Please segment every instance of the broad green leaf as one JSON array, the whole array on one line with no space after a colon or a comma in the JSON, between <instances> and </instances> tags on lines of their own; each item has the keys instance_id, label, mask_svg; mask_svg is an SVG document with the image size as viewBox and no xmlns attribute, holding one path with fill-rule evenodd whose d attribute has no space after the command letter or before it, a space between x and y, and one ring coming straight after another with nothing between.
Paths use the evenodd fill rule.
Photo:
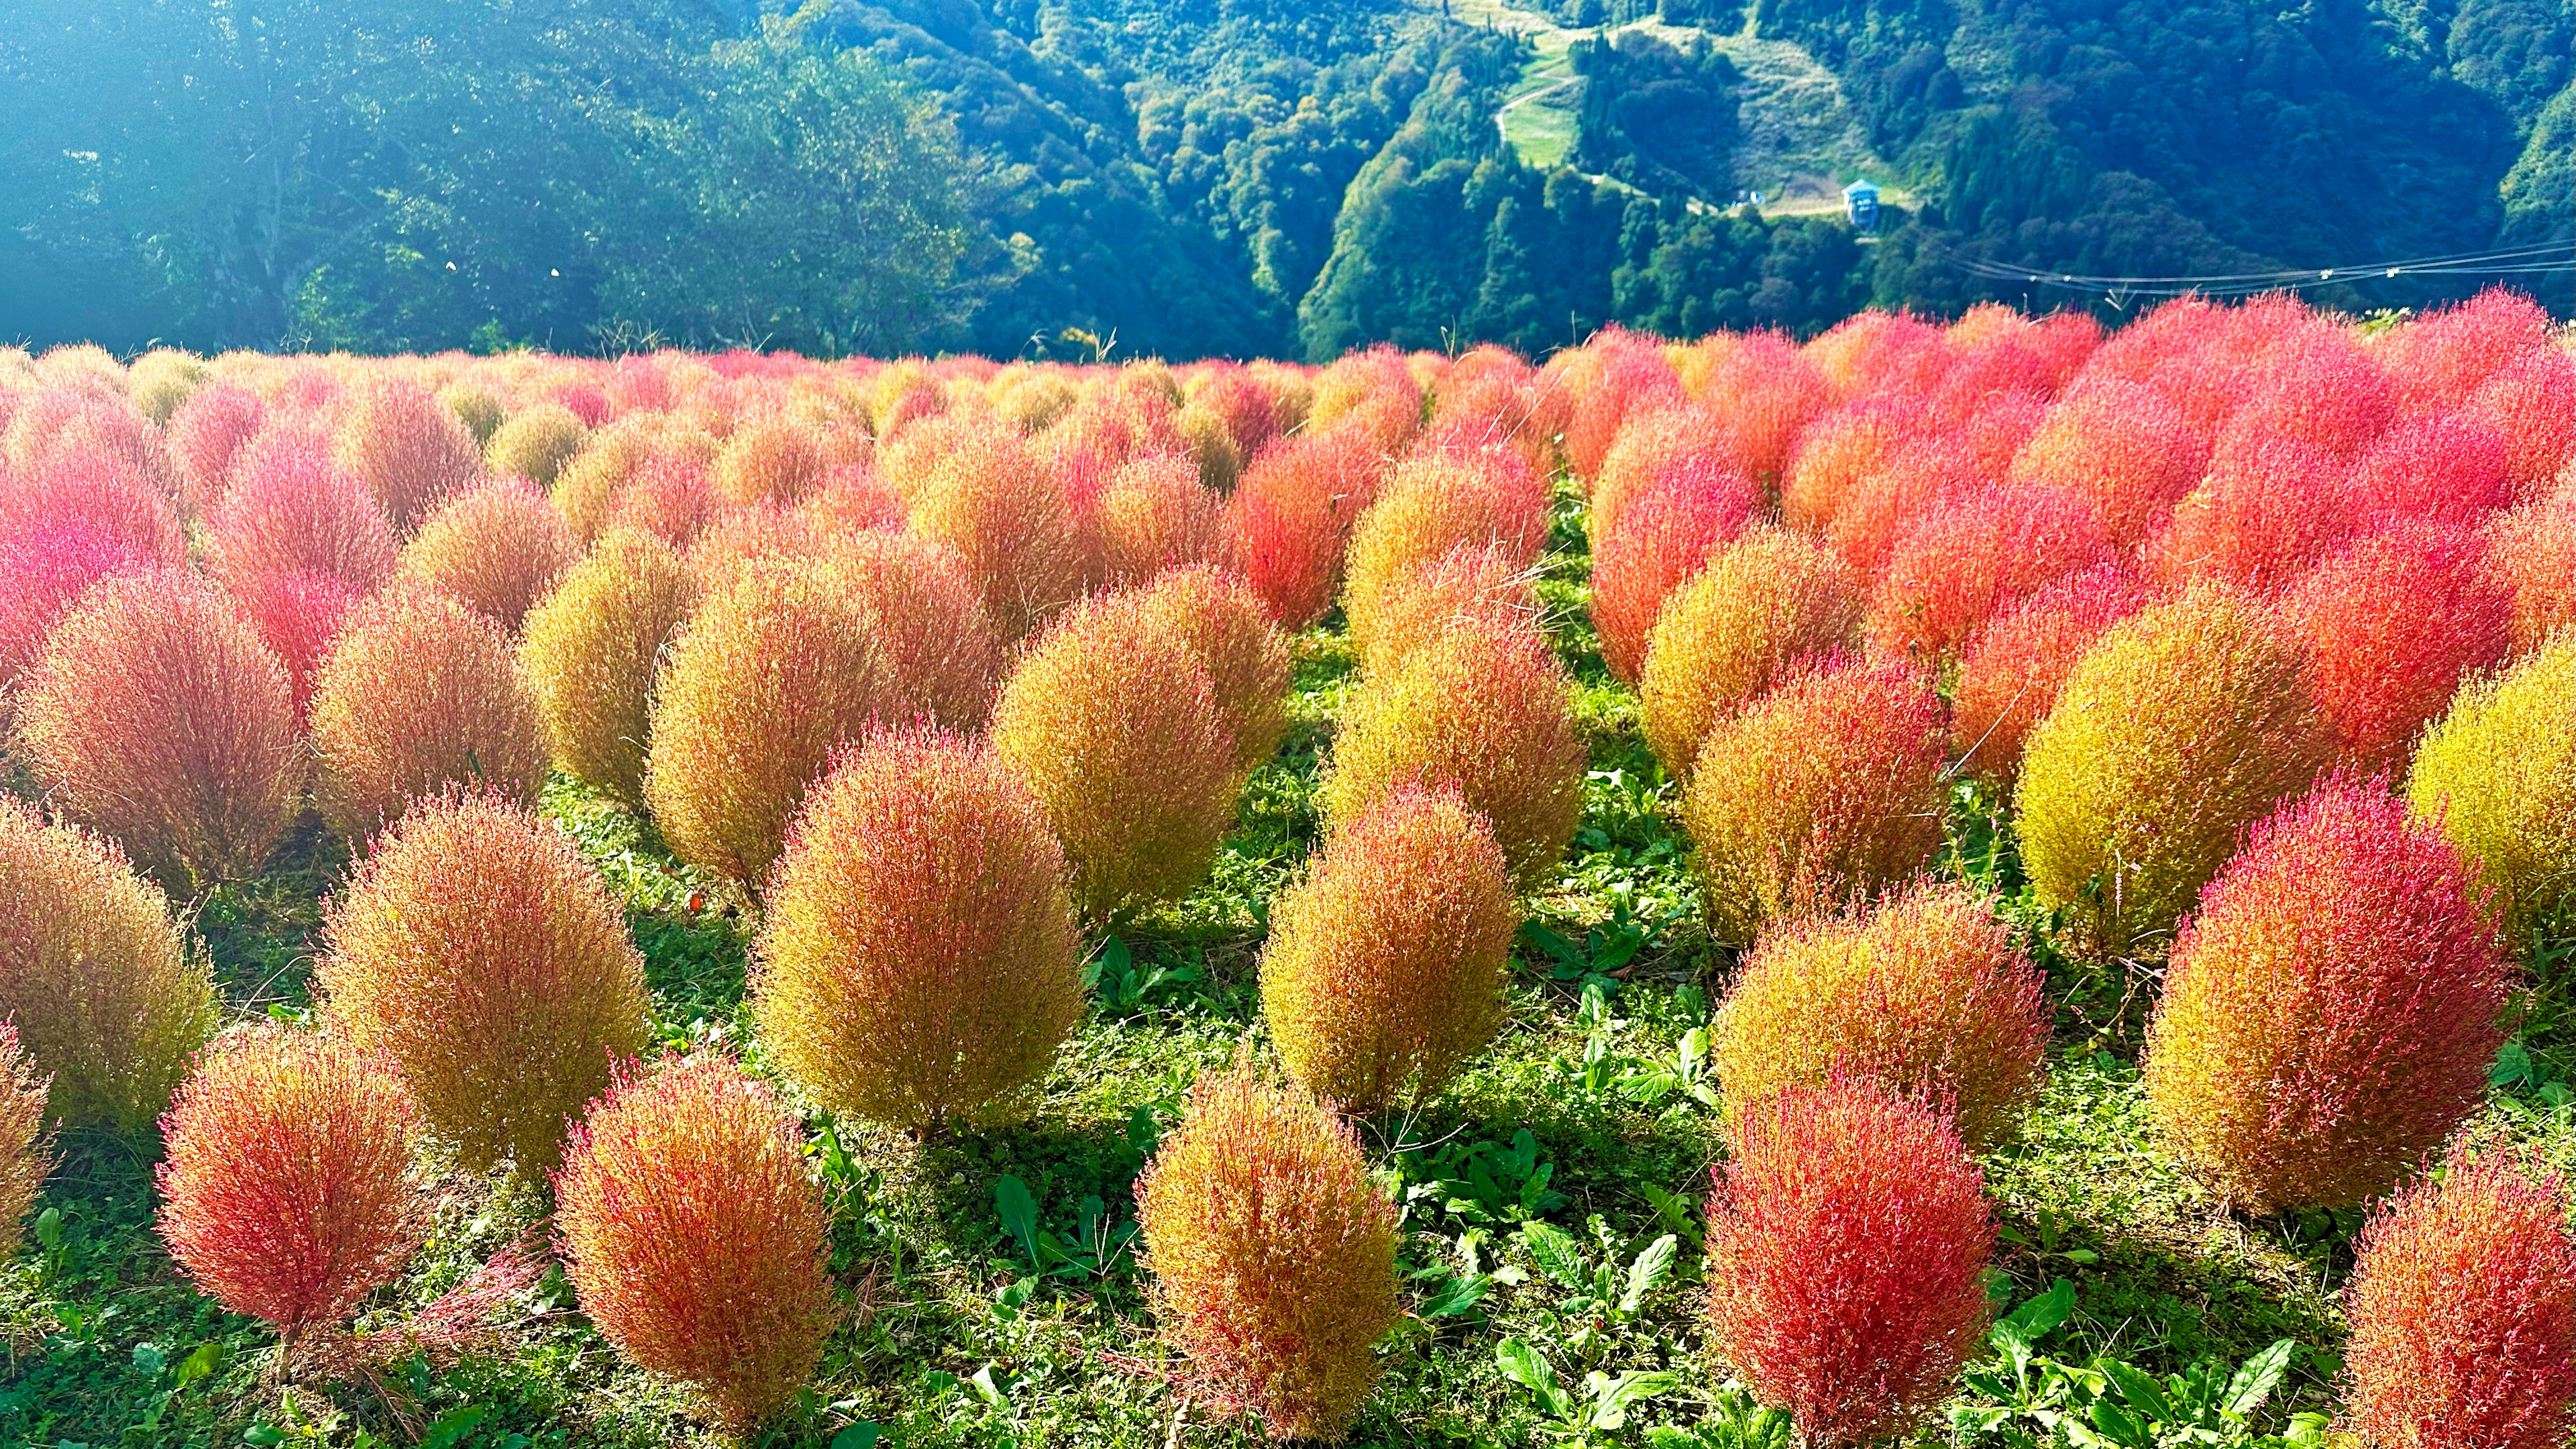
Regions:
<instances>
[{"instance_id":1,"label":"broad green leaf","mask_svg":"<svg viewBox=\"0 0 2576 1449\"><path fill-rule=\"evenodd\" d=\"M2150 1375L2120 1360L2102 1359L2097 1366L2118 1390L2127 1405L2150 1420L2171 1423L2177 1416L2161 1385Z\"/></svg>"},{"instance_id":2,"label":"broad green leaf","mask_svg":"<svg viewBox=\"0 0 2576 1449\"><path fill-rule=\"evenodd\" d=\"M1585 1286L1586 1268L1579 1242L1570 1233L1545 1222L1533 1221L1522 1226L1521 1235L1535 1263L1549 1279L1567 1288L1580 1289Z\"/></svg>"},{"instance_id":3,"label":"broad green leaf","mask_svg":"<svg viewBox=\"0 0 2576 1449\"><path fill-rule=\"evenodd\" d=\"M467 1404L450 1411L431 1423L419 1442L422 1449L452 1449L463 1442L480 1424L489 1412L489 1406L481 1404Z\"/></svg>"},{"instance_id":4,"label":"broad green leaf","mask_svg":"<svg viewBox=\"0 0 2576 1449\"><path fill-rule=\"evenodd\" d=\"M861 1421L843 1428L830 1442L830 1449L874 1449L880 1434L880 1426L872 1422Z\"/></svg>"},{"instance_id":5,"label":"broad green leaf","mask_svg":"<svg viewBox=\"0 0 2576 1449\"><path fill-rule=\"evenodd\" d=\"M1551 1416L1564 1421L1573 1417L1573 1403L1540 1352L1524 1340L1515 1337L1506 1339L1496 1346L1496 1359L1498 1366L1507 1378L1534 1393Z\"/></svg>"},{"instance_id":6,"label":"broad green leaf","mask_svg":"<svg viewBox=\"0 0 2576 1449\"><path fill-rule=\"evenodd\" d=\"M1670 1275L1678 1247L1678 1237L1668 1234L1658 1238L1640 1253L1629 1269L1625 1290L1620 1299L1619 1308L1623 1314L1634 1314L1648 1294Z\"/></svg>"},{"instance_id":7,"label":"broad green leaf","mask_svg":"<svg viewBox=\"0 0 2576 1449\"><path fill-rule=\"evenodd\" d=\"M1035 1202L1027 1185L1014 1175L1004 1174L997 1183L995 1190L996 1211L1007 1234L1017 1241L1033 1265L1042 1268L1046 1266L1040 1252Z\"/></svg>"},{"instance_id":8,"label":"broad green leaf","mask_svg":"<svg viewBox=\"0 0 2576 1449\"><path fill-rule=\"evenodd\" d=\"M2066 1278L2059 1278L2046 1293L2031 1298L2004 1318L1998 1325L2010 1324L2032 1345L2064 1323L2072 1314L2075 1297L2074 1285Z\"/></svg>"},{"instance_id":9,"label":"broad green leaf","mask_svg":"<svg viewBox=\"0 0 2576 1449\"><path fill-rule=\"evenodd\" d=\"M1587 1376L1586 1388L1592 1400L1591 1418L1594 1425L1604 1429L1616 1429L1624 1424L1626 1410L1633 1404L1672 1391L1679 1381L1678 1375L1669 1371L1632 1371L1611 1378L1597 1371Z\"/></svg>"},{"instance_id":10,"label":"broad green leaf","mask_svg":"<svg viewBox=\"0 0 2576 1449\"><path fill-rule=\"evenodd\" d=\"M2152 1439L2144 1425L2106 1397L2093 1402L2090 1416L2094 1427L2115 1443L2140 1449L2152 1449Z\"/></svg>"},{"instance_id":11,"label":"broad green leaf","mask_svg":"<svg viewBox=\"0 0 2576 1449\"><path fill-rule=\"evenodd\" d=\"M219 1370L224 1362L226 1351L221 1341L209 1340L202 1343L180 1363L174 1376L174 1387L183 1389Z\"/></svg>"},{"instance_id":12,"label":"broad green leaf","mask_svg":"<svg viewBox=\"0 0 2576 1449\"><path fill-rule=\"evenodd\" d=\"M2241 1416L2251 1415L2264 1403L2284 1378L2297 1347L2296 1341L2286 1338L2277 1341L2248 1360L2238 1371L2229 1384L2223 1406L2226 1411Z\"/></svg>"}]
</instances>

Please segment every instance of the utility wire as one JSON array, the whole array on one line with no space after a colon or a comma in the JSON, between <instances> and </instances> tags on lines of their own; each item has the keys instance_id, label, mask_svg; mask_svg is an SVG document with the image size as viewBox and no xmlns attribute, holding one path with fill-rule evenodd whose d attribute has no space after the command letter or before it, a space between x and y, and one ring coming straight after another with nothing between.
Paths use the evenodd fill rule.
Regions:
<instances>
[{"instance_id":1,"label":"utility wire","mask_svg":"<svg viewBox=\"0 0 2576 1449\"><path fill-rule=\"evenodd\" d=\"M2346 267L2182 276L2114 276L2041 270L1983 259L1943 249L1930 249L1933 257L1978 277L2099 294L2116 302L2128 296L2239 296L2275 290L2300 290L2349 282L2417 276L2576 274L2576 242L2447 254Z\"/></svg>"}]
</instances>

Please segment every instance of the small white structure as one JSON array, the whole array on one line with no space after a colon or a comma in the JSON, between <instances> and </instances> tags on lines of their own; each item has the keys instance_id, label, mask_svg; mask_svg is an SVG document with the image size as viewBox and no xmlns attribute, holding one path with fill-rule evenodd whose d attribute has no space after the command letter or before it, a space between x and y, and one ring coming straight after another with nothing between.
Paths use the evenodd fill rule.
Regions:
<instances>
[{"instance_id":1,"label":"small white structure","mask_svg":"<svg viewBox=\"0 0 2576 1449\"><path fill-rule=\"evenodd\" d=\"M1880 188L1864 178L1856 180L1844 189L1843 194L1849 219L1856 228L1865 232L1874 232L1878 220Z\"/></svg>"}]
</instances>

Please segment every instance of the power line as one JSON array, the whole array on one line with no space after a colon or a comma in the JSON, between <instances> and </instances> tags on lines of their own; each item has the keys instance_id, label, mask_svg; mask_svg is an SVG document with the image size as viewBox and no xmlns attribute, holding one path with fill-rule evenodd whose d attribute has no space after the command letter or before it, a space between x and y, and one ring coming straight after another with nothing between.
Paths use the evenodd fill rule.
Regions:
<instances>
[{"instance_id":1,"label":"power line","mask_svg":"<svg viewBox=\"0 0 2576 1449\"><path fill-rule=\"evenodd\" d=\"M2408 276L2490 276L2576 273L2576 243L2550 243L2541 245L2456 253L2344 267L2176 276L2116 276L2041 270L1974 257L1939 248L1929 249L1934 258L1981 278L2099 294L2116 302L2129 296L2239 296L2275 290L2298 290L2369 280L2385 280Z\"/></svg>"}]
</instances>

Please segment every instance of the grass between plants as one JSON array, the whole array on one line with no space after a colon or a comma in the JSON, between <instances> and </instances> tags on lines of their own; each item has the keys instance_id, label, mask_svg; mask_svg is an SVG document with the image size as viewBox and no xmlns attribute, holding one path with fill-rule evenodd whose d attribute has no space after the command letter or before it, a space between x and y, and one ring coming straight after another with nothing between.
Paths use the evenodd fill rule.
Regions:
<instances>
[{"instance_id":1,"label":"grass between plants","mask_svg":"<svg viewBox=\"0 0 2576 1449\"><path fill-rule=\"evenodd\" d=\"M1390 1371L1353 1435L1358 1444L1786 1446L1702 1352L1697 1244L1715 1123L1700 1033L1733 961L1703 930L1667 783L1638 739L1633 694L1606 677L1583 613L1587 557L1572 496L1565 496L1541 587L1593 753L1584 823L1557 887L1527 904L1507 1030L1465 1077L1420 1112L1362 1126L1406 1218L1402 1263L1417 1310L1384 1345ZM1197 1073L1261 1037L1254 967L1269 898L1294 875L1316 836L1315 789L1353 661L1330 627L1299 638L1294 723L1281 754L1255 776L1212 880L1184 902L1094 932L1095 1005L1026 1121L917 1144L857 1124L808 1121L814 1163L834 1202L832 1265L852 1313L830 1340L811 1394L755 1441L780 1447L1252 1445L1258 1432L1187 1407L1151 1334L1134 1252L1130 1183ZM2021 1139L1984 1162L2004 1232L1995 1293L2016 1315L1930 1442L2050 1445L2115 1385L2089 1365L2109 1356L2166 1378L2175 1418L2115 1443L2267 1444L2328 1404L2354 1214L2250 1222L2226 1215L2155 1144L2134 1069L2148 981L2069 966L2022 890L2001 805L1962 784L1943 867L1998 892L2048 968L2060 1015L2050 1086ZM445 1449L705 1443L678 1390L626 1366L580 1316L559 1270L514 1304L494 1341L469 1352L396 1361L368 1380L279 1382L268 1331L220 1311L176 1276L150 1228L153 1141L72 1135L20 1256L0 1269L0 1443L55 1446L422 1445ZM660 1042L728 1044L764 1070L742 1003L747 925L625 813L559 778L544 800L622 895L647 962ZM194 904L190 918L235 1013L304 1018L321 901L346 871L347 849L309 826L268 876ZM2565 944L2542 945L2482 1131L2536 1141L2561 1163L2576 1161ZM457 1180L446 1191L428 1250L360 1321L392 1323L545 1224L543 1194L497 1181ZM2252 1413L2232 1414L2227 1390L2276 1381Z\"/></svg>"}]
</instances>

